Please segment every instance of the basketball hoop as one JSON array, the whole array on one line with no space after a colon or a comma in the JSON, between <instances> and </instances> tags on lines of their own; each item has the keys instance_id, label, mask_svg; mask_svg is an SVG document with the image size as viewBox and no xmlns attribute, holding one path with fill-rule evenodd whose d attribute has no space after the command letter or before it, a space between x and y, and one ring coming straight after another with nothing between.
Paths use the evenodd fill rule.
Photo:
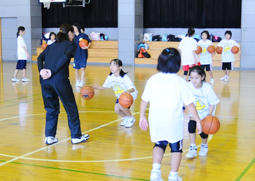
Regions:
<instances>
[{"instance_id":1,"label":"basketball hoop","mask_svg":"<svg viewBox=\"0 0 255 181\"><path fill-rule=\"evenodd\" d=\"M42 4L43 2L44 8L50 9L48 8L50 8L51 0L41 0Z\"/></svg>"}]
</instances>

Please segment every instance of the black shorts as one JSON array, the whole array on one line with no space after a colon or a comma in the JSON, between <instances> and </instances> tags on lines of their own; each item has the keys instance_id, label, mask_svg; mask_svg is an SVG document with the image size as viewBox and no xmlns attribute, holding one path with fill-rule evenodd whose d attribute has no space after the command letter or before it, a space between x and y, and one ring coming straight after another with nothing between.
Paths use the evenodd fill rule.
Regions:
<instances>
[{"instance_id":1,"label":"black shorts","mask_svg":"<svg viewBox=\"0 0 255 181\"><path fill-rule=\"evenodd\" d=\"M17 69L21 70L26 69L27 64L27 60L18 60L16 67L16 69Z\"/></svg>"},{"instance_id":2,"label":"black shorts","mask_svg":"<svg viewBox=\"0 0 255 181\"><path fill-rule=\"evenodd\" d=\"M183 140L181 140L175 143L169 143L169 145L171 149L171 153L177 152L181 152L182 154ZM168 144L168 141L158 141L160 142L156 142L154 147L159 147L163 149L165 153L165 150Z\"/></svg>"},{"instance_id":3,"label":"black shorts","mask_svg":"<svg viewBox=\"0 0 255 181\"><path fill-rule=\"evenodd\" d=\"M233 62L222 62L222 70L233 70Z\"/></svg>"},{"instance_id":4,"label":"black shorts","mask_svg":"<svg viewBox=\"0 0 255 181\"><path fill-rule=\"evenodd\" d=\"M212 67L211 64L204 64L206 65L201 65L201 66L203 70L206 69L206 71L212 71Z\"/></svg>"}]
</instances>

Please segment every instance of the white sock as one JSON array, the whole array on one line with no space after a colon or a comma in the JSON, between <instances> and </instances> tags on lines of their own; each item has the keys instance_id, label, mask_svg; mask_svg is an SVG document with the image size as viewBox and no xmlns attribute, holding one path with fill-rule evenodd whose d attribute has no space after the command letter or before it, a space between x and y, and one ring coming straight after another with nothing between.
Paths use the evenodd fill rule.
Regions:
<instances>
[{"instance_id":1,"label":"white sock","mask_svg":"<svg viewBox=\"0 0 255 181\"><path fill-rule=\"evenodd\" d=\"M161 165L162 164L157 163L153 163L152 167L153 165L153 169L160 169Z\"/></svg>"},{"instance_id":2,"label":"white sock","mask_svg":"<svg viewBox=\"0 0 255 181\"><path fill-rule=\"evenodd\" d=\"M208 144L207 143L205 144L202 143L202 144L204 147L208 147Z\"/></svg>"},{"instance_id":3,"label":"white sock","mask_svg":"<svg viewBox=\"0 0 255 181\"><path fill-rule=\"evenodd\" d=\"M195 147L196 149L196 144L190 144L191 147Z\"/></svg>"},{"instance_id":4,"label":"white sock","mask_svg":"<svg viewBox=\"0 0 255 181\"><path fill-rule=\"evenodd\" d=\"M176 177L178 174L178 172L174 172L170 171L170 176Z\"/></svg>"}]
</instances>

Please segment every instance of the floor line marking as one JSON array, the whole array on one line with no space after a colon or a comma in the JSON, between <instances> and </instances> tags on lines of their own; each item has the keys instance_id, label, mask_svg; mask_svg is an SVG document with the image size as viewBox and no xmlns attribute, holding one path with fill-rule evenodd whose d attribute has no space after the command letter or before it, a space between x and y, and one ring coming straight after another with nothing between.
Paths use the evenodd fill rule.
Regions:
<instances>
[{"instance_id":1,"label":"floor line marking","mask_svg":"<svg viewBox=\"0 0 255 181\"><path fill-rule=\"evenodd\" d=\"M251 167L255 162L255 157L251 162L244 170L239 176L236 180L237 181L241 180L241 179Z\"/></svg>"}]
</instances>

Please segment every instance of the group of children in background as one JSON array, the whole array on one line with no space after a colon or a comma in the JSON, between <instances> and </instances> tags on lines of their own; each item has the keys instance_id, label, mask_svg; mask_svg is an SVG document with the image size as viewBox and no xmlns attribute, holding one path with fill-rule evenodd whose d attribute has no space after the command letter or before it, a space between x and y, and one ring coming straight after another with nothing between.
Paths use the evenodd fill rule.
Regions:
<instances>
[{"instance_id":1,"label":"group of children in background","mask_svg":"<svg viewBox=\"0 0 255 181\"><path fill-rule=\"evenodd\" d=\"M150 124L150 131L151 141L156 144L153 149L153 163L150 180L162 180L160 168L165 150L169 143L171 150L171 169L168 179L170 181L181 181L178 172L182 156L183 140L183 127L184 121L182 108L184 103L190 113L190 119L188 125L188 129L190 140L190 148L186 157L191 158L197 157L196 136L196 128L202 139L201 149L199 153L200 156L206 156L208 152L207 135L202 131L201 120L208 115L213 115L215 111L215 107L219 100L213 90L211 84L215 84L212 72L212 55L207 51L207 47L213 44L209 39L209 34L207 30L201 33L202 39L197 43L192 37L195 32L194 28L189 28L187 35L180 43L179 47L179 51L173 48L167 48L163 50L158 59L157 67L158 73L152 76L147 82L141 98L140 111L140 118L139 125L142 130L146 131ZM137 90L129 77L122 69L122 60L115 59L110 62L110 73L102 86L92 85L94 89L102 90L112 87L117 98L114 109L116 113L124 118L120 125L128 128L134 126L135 120L128 108L122 107L118 102L119 96L124 93L130 93L135 101L137 97ZM76 74L76 86L83 86L85 73L83 71L80 79L78 69L85 70L88 52L84 53L90 45L90 39L82 34L78 24L74 24L75 43L79 45L79 38L87 39L89 43L88 47L82 48L78 47L75 56L74 66ZM233 40L231 40L232 32L226 31L225 35L226 39L222 40L217 46L223 47L222 58L222 68L224 75L220 80L228 81L230 72L233 68L234 55L231 51L232 46L240 46ZM23 57L19 59L16 70L23 69L27 67L18 67L19 61L25 61L29 56L24 43L24 39L21 44L19 39L24 34L22 29L18 29L18 50L23 52ZM201 66L199 66L198 58L195 52L198 45L202 47L202 52L199 57ZM184 73L184 79L177 75L182 63ZM149 124L145 115L145 113L149 102L150 102L149 113ZM210 83L205 82L206 75L204 69L210 74ZM190 76L190 82L186 83L187 76ZM16 78L16 74L14 74L13 82ZM53 34L51 36L57 36Z\"/></svg>"}]
</instances>

